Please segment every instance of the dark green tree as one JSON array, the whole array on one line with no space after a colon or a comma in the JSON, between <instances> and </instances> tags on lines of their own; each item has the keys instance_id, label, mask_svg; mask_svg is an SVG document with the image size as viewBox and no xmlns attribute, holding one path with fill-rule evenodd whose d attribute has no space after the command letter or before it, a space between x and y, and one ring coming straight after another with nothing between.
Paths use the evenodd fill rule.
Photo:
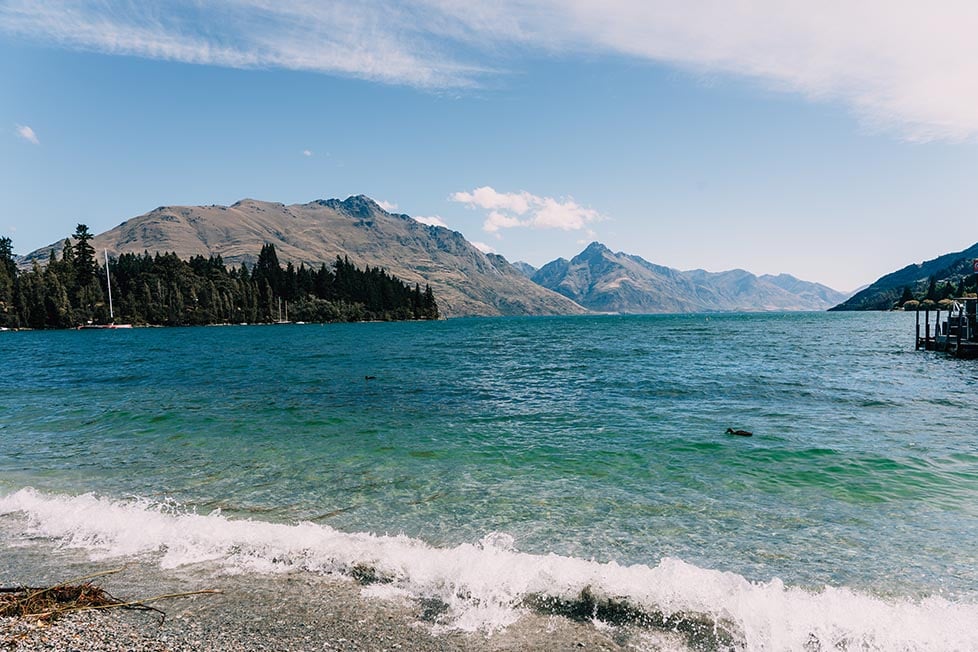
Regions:
<instances>
[{"instance_id":1,"label":"dark green tree","mask_svg":"<svg viewBox=\"0 0 978 652\"><path fill-rule=\"evenodd\" d=\"M17 268L13 257L12 242L9 237L0 237L0 326L7 327L17 326L15 301L16 291L15 285L17 278Z\"/></svg>"},{"instance_id":2,"label":"dark green tree","mask_svg":"<svg viewBox=\"0 0 978 652\"><path fill-rule=\"evenodd\" d=\"M939 292L939 299L944 299L952 297L955 295L955 288L953 283L949 281L945 281L940 287Z\"/></svg>"},{"instance_id":3,"label":"dark green tree","mask_svg":"<svg viewBox=\"0 0 978 652\"><path fill-rule=\"evenodd\" d=\"M57 328L67 328L73 326L75 321L67 291L56 272L49 267L44 273L43 288L45 320L45 326Z\"/></svg>"},{"instance_id":4,"label":"dark green tree","mask_svg":"<svg viewBox=\"0 0 978 652\"><path fill-rule=\"evenodd\" d=\"M75 279L76 288L81 288L90 284L96 277L98 270L94 249L89 243L93 236L86 225L78 224L73 237L77 240L71 253L66 244L64 256L73 255L73 268L75 272Z\"/></svg>"},{"instance_id":5,"label":"dark green tree","mask_svg":"<svg viewBox=\"0 0 978 652\"><path fill-rule=\"evenodd\" d=\"M229 322L271 322L279 318L279 301L288 303L288 314L293 319L305 321L345 321L437 318L438 310L430 285L422 292L419 285L408 286L379 267L359 269L346 258L337 258L332 270L324 263L317 269L289 263L283 271L273 245L265 244L254 267L227 268L220 257L195 256L186 262L173 253L124 254L107 262L112 285L116 321L168 325L190 325ZM0 324L46 328L64 328L91 321L99 324L108 320L108 303L104 296L105 270L100 269L90 243L91 235L84 225L78 225L74 241L67 239L58 259L53 249L46 268L35 263L30 271L18 274L8 238L0 240Z\"/></svg>"},{"instance_id":6,"label":"dark green tree","mask_svg":"<svg viewBox=\"0 0 978 652\"><path fill-rule=\"evenodd\" d=\"M909 301L914 300L914 296L912 292L908 286L904 286L903 291L898 303L902 306L904 304Z\"/></svg>"}]
</instances>

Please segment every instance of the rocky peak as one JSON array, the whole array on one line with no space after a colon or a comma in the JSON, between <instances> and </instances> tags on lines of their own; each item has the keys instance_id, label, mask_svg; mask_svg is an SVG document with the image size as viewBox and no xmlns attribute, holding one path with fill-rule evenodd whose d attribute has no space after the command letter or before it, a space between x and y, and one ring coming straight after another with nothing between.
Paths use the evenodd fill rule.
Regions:
<instances>
[{"instance_id":1,"label":"rocky peak","mask_svg":"<svg viewBox=\"0 0 978 652\"><path fill-rule=\"evenodd\" d=\"M574 262L579 259L584 260L592 260L596 258L602 257L613 252L601 243L594 241L587 246L580 254L574 258Z\"/></svg>"}]
</instances>

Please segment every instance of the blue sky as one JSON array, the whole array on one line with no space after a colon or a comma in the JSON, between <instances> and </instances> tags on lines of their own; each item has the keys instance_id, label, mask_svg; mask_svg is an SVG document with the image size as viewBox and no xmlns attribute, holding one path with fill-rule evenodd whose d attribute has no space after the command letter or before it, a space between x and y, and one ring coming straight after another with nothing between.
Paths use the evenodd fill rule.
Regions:
<instances>
[{"instance_id":1,"label":"blue sky","mask_svg":"<svg viewBox=\"0 0 978 652\"><path fill-rule=\"evenodd\" d=\"M788 273L842 290L854 289L906 264L964 248L978 241L978 43L978 10L969 3L943 3L940 10L896 7L876 0L815 10L777 1L748 3L550 0L435 0L336 2L245 0L203 3L177 0L156 6L119 0L59 2L0 0L0 230L22 254L67 236L80 221L98 233L163 204L230 204L244 197L292 203L364 193L395 210L460 231L479 246L538 266L560 256L571 258L592 240L673 268Z\"/></svg>"}]
</instances>

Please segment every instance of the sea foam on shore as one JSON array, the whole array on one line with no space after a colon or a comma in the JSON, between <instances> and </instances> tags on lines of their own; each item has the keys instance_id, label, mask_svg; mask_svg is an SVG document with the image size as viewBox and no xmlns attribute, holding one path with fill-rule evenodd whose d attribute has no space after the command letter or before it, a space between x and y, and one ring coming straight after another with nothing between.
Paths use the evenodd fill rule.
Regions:
<instances>
[{"instance_id":1,"label":"sea foam on shore","mask_svg":"<svg viewBox=\"0 0 978 652\"><path fill-rule=\"evenodd\" d=\"M201 515L169 503L143 499L117 500L88 494L79 496L49 495L27 488L0 497L0 517L23 520L25 534L84 551L93 560L141 559L167 570L205 562L236 576L293 573L340 576L357 578L368 596L407 599L428 605L436 629L489 633L511 626L526 614L549 613L597 622L636 625L678 632L692 640L699 636L752 649L801 649L808 645L887 650L978 649L978 605L937 596L884 598L841 587L824 587L814 591L785 585L778 579L755 583L737 574L700 568L677 559L664 558L655 565L626 566L555 555L536 555L515 550L510 536L492 532L476 543L440 549L410 537L341 532L327 526L310 523L285 524L230 519L218 513Z\"/></svg>"}]
</instances>

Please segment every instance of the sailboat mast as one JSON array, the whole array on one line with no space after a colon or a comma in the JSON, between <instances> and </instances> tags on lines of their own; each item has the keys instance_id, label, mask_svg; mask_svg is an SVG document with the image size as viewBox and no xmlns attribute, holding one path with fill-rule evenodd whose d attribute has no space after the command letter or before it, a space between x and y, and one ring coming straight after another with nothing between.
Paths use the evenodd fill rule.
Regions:
<instances>
[{"instance_id":1,"label":"sailboat mast","mask_svg":"<svg viewBox=\"0 0 978 652\"><path fill-rule=\"evenodd\" d=\"M107 251L107 249L104 250L105 260L106 275L110 312L110 321L114 322L114 313L112 301L111 286L109 270L109 261Z\"/></svg>"}]
</instances>

